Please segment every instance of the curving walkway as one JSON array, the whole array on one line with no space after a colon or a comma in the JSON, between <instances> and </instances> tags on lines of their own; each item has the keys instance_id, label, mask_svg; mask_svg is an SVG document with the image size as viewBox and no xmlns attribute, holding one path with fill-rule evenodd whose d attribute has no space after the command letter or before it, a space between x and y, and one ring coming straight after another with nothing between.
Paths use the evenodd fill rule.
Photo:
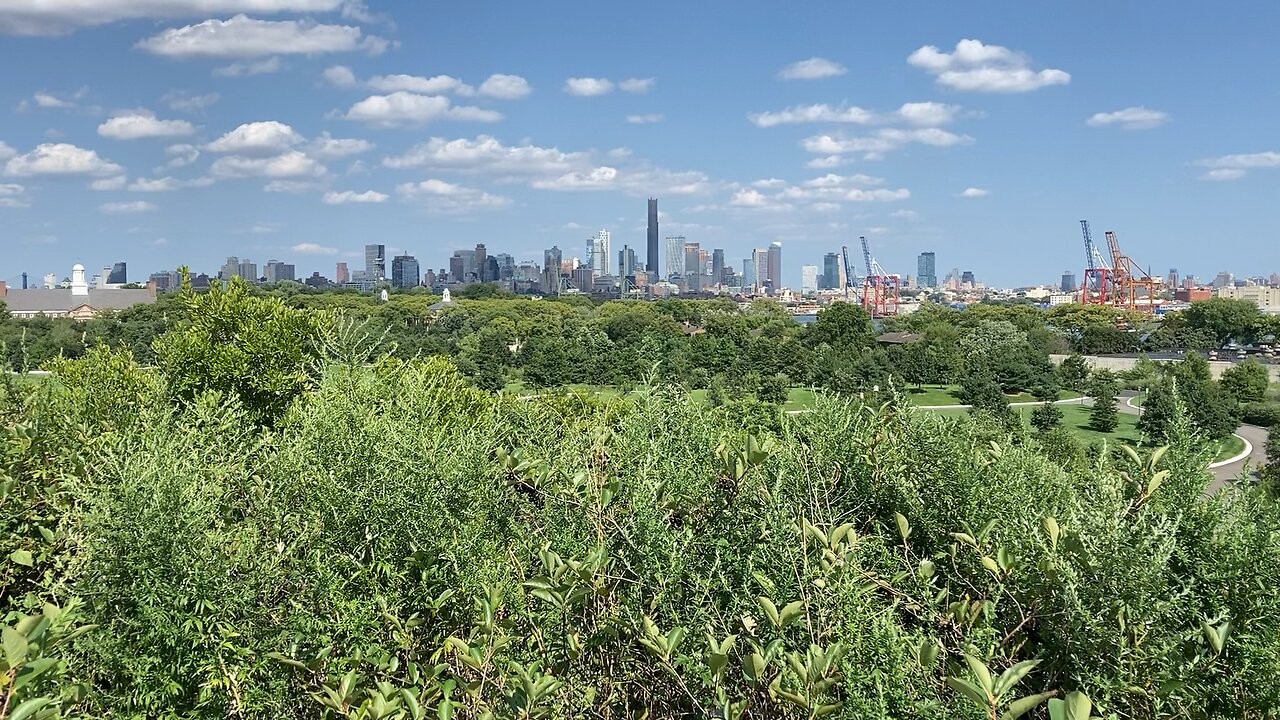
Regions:
<instances>
[{"instance_id":1,"label":"curving walkway","mask_svg":"<svg viewBox=\"0 0 1280 720\"><path fill-rule=\"evenodd\" d=\"M1240 425L1235 434L1246 443L1246 452L1229 462L1211 465L1209 469L1214 479L1207 490L1215 492L1229 483L1243 478L1251 482L1256 482L1261 468L1266 463L1265 448L1268 432L1265 428L1249 425ZM1138 395L1132 391L1123 391L1118 398L1123 401L1116 404L1119 410L1128 414L1141 415L1141 408L1131 404L1132 399Z\"/></svg>"}]
</instances>

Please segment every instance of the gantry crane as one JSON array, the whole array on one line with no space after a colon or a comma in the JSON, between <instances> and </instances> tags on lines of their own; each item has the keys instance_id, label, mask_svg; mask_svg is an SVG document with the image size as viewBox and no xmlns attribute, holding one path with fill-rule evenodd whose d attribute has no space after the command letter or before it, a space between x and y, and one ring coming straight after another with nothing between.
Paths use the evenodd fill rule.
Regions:
<instances>
[{"instance_id":1,"label":"gantry crane","mask_svg":"<svg viewBox=\"0 0 1280 720\"><path fill-rule=\"evenodd\" d=\"M1112 304L1112 271L1102 258L1093 241L1088 220L1080 220L1085 250L1086 260L1082 281L1080 302L1085 305L1092 304Z\"/></svg>"},{"instance_id":2,"label":"gantry crane","mask_svg":"<svg viewBox=\"0 0 1280 720\"><path fill-rule=\"evenodd\" d=\"M1093 242L1087 220L1081 220L1087 262L1081 287L1081 303L1086 304L1110 305L1118 308L1141 311L1150 314L1154 312L1156 292L1161 281L1142 268L1121 250L1115 232L1109 230L1105 233L1110 259L1109 265Z\"/></svg>"},{"instance_id":3,"label":"gantry crane","mask_svg":"<svg viewBox=\"0 0 1280 720\"><path fill-rule=\"evenodd\" d=\"M867 273L863 283L862 305L874 319L898 314L900 280L900 276L887 273L874 258L870 252L868 243L865 237L860 237Z\"/></svg>"},{"instance_id":4,"label":"gantry crane","mask_svg":"<svg viewBox=\"0 0 1280 720\"><path fill-rule=\"evenodd\" d=\"M842 254L844 277L843 288L846 300L850 299L850 292L852 289L855 300L858 296L858 288L856 284L856 273L849 261L848 246L842 246L841 250Z\"/></svg>"}]
</instances>

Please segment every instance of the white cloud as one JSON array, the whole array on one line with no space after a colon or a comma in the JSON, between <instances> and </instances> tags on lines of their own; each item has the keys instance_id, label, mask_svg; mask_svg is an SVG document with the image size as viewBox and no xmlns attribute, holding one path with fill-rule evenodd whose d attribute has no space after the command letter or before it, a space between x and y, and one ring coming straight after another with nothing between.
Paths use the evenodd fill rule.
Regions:
<instances>
[{"instance_id":1,"label":"white cloud","mask_svg":"<svg viewBox=\"0 0 1280 720\"><path fill-rule=\"evenodd\" d=\"M354 191L328 192L323 196L323 203L333 205L352 203L381 203L386 201L389 196L379 192L370 190L362 193L358 193Z\"/></svg>"},{"instance_id":2,"label":"white cloud","mask_svg":"<svg viewBox=\"0 0 1280 720\"><path fill-rule=\"evenodd\" d=\"M336 65L326 68L321 74L322 78L331 85L338 87L354 87L357 83L356 76L349 66Z\"/></svg>"},{"instance_id":3,"label":"white cloud","mask_svg":"<svg viewBox=\"0 0 1280 720\"><path fill-rule=\"evenodd\" d=\"M770 204L769 198L756 189L743 189L735 192L730 201L730 205L737 207L741 207L760 208Z\"/></svg>"},{"instance_id":4,"label":"white cloud","mask_svg":"<svg viewBox=\"0 0 1280 720\"><path fill-rule=\"evenodd\" d=\"M165 150L165 155L171 158L167 164L170 167L182 167L191 164L200 156L200 152L195 146L188 144L177 144L168 146Z\"/></svg>"},{"instance_id":5,"label":"white cloud","mask_svg":"<svg viewBox=\"0 0 1280 720\"><path fill-rule=\"evenodd\" d=\"M818 79L843 75L848 71L845 67L833 61L818 57L815 57L793 63L781 69L778 73L779 78L790 80L799 79Z\"/></svg>"},{"instance_id":6,"label":"white cloud","mask_svg":"<svg viewBox=\"0 0 1280 720\"><path fill-rule=\"evenodd\" d=\"M1235 180L1244 177L1249 169L1280 167L1280 152L1267 151L1256 153L1227 155L1200 160L1196 164L1200 166L1211 168L1199 179L1220 181Z\"/></svg>"},{"instance_id":7,"label":"white cloud","mask_svg":"<svg viewBox=\"0 0 1280 720\"><path fill-rule=\"evenodd\" d=\"M212 178L199 178L183 181L170 176L155 178L139 178L129 184L127 190L135 192L164 192L173 191L185 187L204 187L213 183Z\"/></svg>"},{"instance_id":8,"label":"white cloud","mask_svg":"<svg viewBox=\"0 0 1280 720\"><path fill-rule=\"evenodd\" d=\"M758 127L766 128L789 124L820 123L855 124L863 125L897 123L902 122L919 126L933 126L947 124L953 121L961 111L958 106L932 102L904 103L897 111L878 113L857 106L818 104L794 106L779 111L752 113L747 118Z\"/></svg>"},{"instance_id":9,"label":"white cloud","mask_svg":"<svg viewBox=\"0 0 1280 720\"><path fill-rule=\"evenodd\" d=\"M755 181L751 183L752 187L764 189L768 189L784 187L787 185L787 181L776 178L769 178Z\"/></svg>"},{"instance_id":10,"label":"white cloud","mask_svg":"<svg viewBox=\"0 0 1280 720\"><path fill-rule=\"evenodd\" d=\"M309 143L308 152L314 156L326 159L336 159L366 152L375 148L374 143L363 139L351 138L334 138L327 131Z\"/></svg>"},{"instance_id":11,"label":"white cloud","mask_svg":"<svg viewBox=\"0 0 1280 720\"><path fill-rule=\"evenodd\" d=\"M323 165L299 151L293 150L269 157L229 156L220 158L211 165L210 171L215 177L226 178L261 177L284 179L316 177L324 175L326 171Z\"/></svg>"},{"instance_id":12,"label":"white cloud","mask_svg":"<svg viewBox=\"0 0 1280 720\"><path fill-rule=\"evenodd\" d=\"M829 134L812 136L802 141L802 147L811 153L829 156L835 156L853 153L862 153L866 159L879 158L885 153L912 143L941 147L972 144L973 138L937 128L920 128L914 129L884 128L869 136L859 136L849 137Z\"/></svg>"},{"instance_id":13,"label":"white cloud","mask_svg":"<svg viewBox=\"0 0 1280 720\"><path fill-rule=\"evenodd\" d=\"M195 128L191 123L184 120L162 120L155 117L154 113L145 109L140 109L117 114L99 125L97 131L100 136L123 140L147 138L163 138L189 135L195 133Z\"/></svg>"},{"instance_id":14,"label":"white cloud","mask_svg":"<svg viewBox=\"0 0 1280 720\"><path fill-rule=\"evenodd\" d=\"M398 186L397 191L404 199L420 203L430 211L445 214L464 214L477 211L499 209L510 204L510 199L475 189L436 179L429 179L415 183L405 183Z\"/></svg>"},{"instance_id":15,"label":"white cloud","mask_svg":"<svg viewBox=\"0 0 1280 720\"><path fill-rule=\"evenodd\" d=\"M1112 125L1118 125L1124 129L1148 129L1157 127L1167 122L1170 118L1167 113L1138 106L1111 112L1098 112L1086 120L1086 124L1092 127L1102 127Z\"/></svg>"},{"instance_id":16,"label":"white cloud","mask_svg":"<svg viewBox=\"0 0 1280 720\"><path fill-rule=\"evenodd\" d=\"M829 156L820 157L809 160L806 164L806 167L817 169L829 169L842 166L851 163L850 159L841 155L827 155Z\"/></svg>"},{"instance_id":17,"label":"white cloud","mask_svg":"<svg viewBox=\"0 0 1280 720\"><path fill-rule=\"evenodd\" d=\"M892 212L890 216L897 219L903 219L912 220L918 217L917 211L906 209L902 209Z\"/></svg>"},{"instance_id":18,"label":"white cloud","mask_svg":"<svg viewBox=\"0 0 1280 720\"><path fill-rule=\"evenodd\" d=\"M117 202L105 203L99 206L99 210L104 213L111 214L130 214L148 212L153 211L157 209L155 205L149 202L143 201L133 201L129 202Z\"/></svg>"},{"instance_id":19,"label":"white cloud","mask_svg":"<svg viewBox=\"0 0 1280 720\"><path fill-rule=\"evenodd\" d=\"M614 88L614 84L611 80L600 78L581 77L577 78L568 78L565 82L564 91L572 95L581 96L596 96L610 93Z\"/></svg>"},{"instance_id":20,"label":"white cloud","mask_svg":"<svg viewBox=\"0 0 1280 720\"><path fill-rule=\"evenodd\" d=\"M937 84L964 91L1016 93L1025 92L1053 85L1064 85L1070 82L1070 73L1057 69L1031 70L1029 59L1023 54L1001 46L985 44L978 40L964 39L958 42L953 52L947 53L932 45L920 47L908 57L908 62L935 76Z\"/></svg>"},{"instance_id":21,"label":"white cloud","mask_svg":"<svg viewBox=\"0 0 1280 720\"><path fill-rule=\"evenodd\" d=\"M190 17L215 13L219 14L250 12L262 14L284 12L326 12L335 10L344 5L346 0L44 0L36 3L19 0L7 0L0 3L0 32L19 34L45 35L68 32L77 28L104 24L126 19Z\"/></svg>"},{"instance_id":22,"label":"white cloud","mask_svg":"<svg viewBox=\"0 0 1280 720\"><path fill-rule=\"evenodd\" d=\"M474 90L459 79L448 75L442 75L431 77L426 77L403 74L378 75L369 79L366 84L371 88L386 93L393 93L401 91L422 94L432 94L454 92L465 95L473 94Z\"/></svg>"},{"instance_id":23,"label":"white cloud","mask_svg":"<svg viewBox=\"0 0 1280 720\"><path fill-rule=\"evenodd\" d=\"M662 113L650 113L648 114L630 115L626 116L626 122L634 124L649 124L661 122L666 118Z\"/></svg>"},{"instance_id":24,"label":"white cloud","mask_svg":"<svg viewBox=\"0 0 1280 720\"><path fill-rule=\"evenodd\" d=\"M337 248L325 246L310 242L304 242L293 245L290 250L295 253L307 255L334 255L338 252Z\"/></svg>"},{"instance_id":25,"label":"white cloud","mask_svg":"<svg viewBox=\"0 0 1280 720\"><path fill-rule=\"evenodd\" d=\"M176 111L191 113L199 113L216 103L221 98L217 92L200 95L194 95L186 91L173 91L165 94L162 99L170 108Z\"/></svg>"},{"instance_id":26,"label":"white cloud","mask_svg":"<svg viewBox=\"0 0 1280 720\"><path fill-rule=\"evenodd\" d=\"M255 154L274 154L303 143L303 137L289 125L276 121L260 121L242 124L204 147L208 150L220 153Z\"/></svg>"},{"instance_id":27,"label":"white cloud","mask_svg":"<svg viewBox=\"0 0 1280 720\"><path fill-rule=\"evenodd\" d=\"M114 177L102 178L91 181L89 187L95 191L112 191L119 190L124 188L128 180L127 176L123 175L119 175Z\"/></svg>"},{"instance_id":28,"label":"white cloud","mask_svg":"<svg viewBox=\"0 0 1280 720\"><path fill-rule=\"evenodd\" d=\"M612 189L618 177L618 169L608 166L600 166L584 172L574 171L554 178L535 180L532 184L534 188L554 190L577 190Z\"/></svg>"},{"instance_id":29,"label":"white cloud","mask_svg":"<svg viewBox=\"0 0 1280 720\"><path fill-rule=\"evenodd\" d=\"M447 119L486 122L500 121L503 117L502 113L472 106L453 106L448 98L443 96L423 95L402 91L384 95L374 95L355 103L343 116L348 119L385 127L418 125L436 120Z\"/></svg>"},{"instance_id":30,"label":"white cloud","mask_svg":"<svg viewBox=\"0 0 1280 720\"><path fill-rule=\"evenodd\" d=\"M3 141L0 141L0 161L4 161L18 154L13 148Z\"/></svg>"},{"instance_id":31,"label":"white cloud","mask_svg":"<svg viewBox=\"0 0 1280 720\"><path fill-rule=\"evenodd\" d=\"M276 179L269 182L263 188L265 192L278 193L288 193L299 194L312 192L321 189L321 185L315 181L307 180Z\"/></svg>"},{"instance_id":32,"label":"white cloud","mask_svg":"<svg viewBox=\"0 0 1280 720\"><path fill-rule=\"evenodd\" d=\"M5 163L5 174L11 176L53 175L57 176L86 175L102 177L121 174L124 170L121 166L99 157L96 151L85 149L68 143L46 143L38 146L29 153L12 157Z\"/></svg>"},{"instance_id":33,"label":"white cloud","mask_svg":"<svg viewBox=\"0 0 1280 720\"><path fill-rule=\"evenodd\" d=\"M502 74L493 74L483 82L479 88L479 95L502 99L518 99L528 96L532 91L530 86L526 79L518 75Z\"/></svg>"},{"instance_id":34,"label":"white cloud","mask_svg":"<svg viewBox=\"0 0 1280 720\"><path fill-rule=\"evenodd\" d=\"M376 55L388 47L387 41L377 36L365 36L359 27L321 24L308 20L269 21L254 19L240 13L227 20L209 19L197 24L167 29L138 43L137 47L157 55L179 58L200 57L221 57L242 58L286 54L315 54L363 50Z\"/></svg>"},{"instance_id":35,"label":"white cloud","mask_svg":"<svg viewBox=\"0 0 1280 720\"><path fill-rule=\"evenodd\" d=\"M23 185L8 183L0 183L0 208L20 208L29 207L31 203L29 196L26 194L26 190Z\"/></svg>"},{"instance_id":36,"label":"white cloud","mask_svg":"<svg viewBox=\"0 0 1280 720\"><path fill-rule=\"evenodd\" d=\"M507 146L492 136L480 135L473 140L464 138L451 140L435 137L412 148L402 155L384 158L383 165L393 168L422 167L480 171L512 175L558 175L578 169L590 162L588 153L565 152L553 147L548 148L533 145Z\"/></svg>"},{"instance_id":37,"label":"white cloud","mask_svg":"<svg viewBox=\"0 0 1280 720\"><path fill-rule=\"evenodd\" d=\"M1214 181L1228 181L1240 179L1247 174L1246 170L1238 168L1218 168L1207 171L1199 179Z\"/></svg>"},{"instance_id":38,"label":"white cloud","mask_svg":"<svg viewBox=\"0 0 1280 720\"><path fill-rule=\"evenodd\" d=\"M656 82L656 78L628 78L623 80L618 83L618 88L624 92L635 94L641 94L646 93L651 90Z\"/></svg>"},{"instance_id":39,"label":"white cloud","mask_svg":"<svg viewBox=\"0 0 1280 720\"><path fill-rule=\"evenodd\" d=\"M806 181L804 185L811 188L837 188L849 185L878 185L883 183L884 179L859 173L849 176L845 176L829 173L823 176Z\"/></svg>"},{"instance_id":40,"label":"white cloud","mask_svg":"<svg viewBox=\"0 0 1280 720\"><path fill-rule=\"evenodd\" d=\"M39 91L34 94L33 99L34 103L39 107L44 108L67 109L75 107L76 103L62 99L44 91Z\"/></svg>"},{"instance_id":41,"label":"white cloud","mask_svg":"<svg viewBox=\"0 0 1280 720\"><path fill-rule=\"evenodd\" d=\"M906 200L910 198L910 190L903 188L894 190L881 188L868 190L856 188L846 192L845 199L854 202L886 202Z\"/></svg>"},{"instance_id":42,"label":"white cloud","mask_svg":"<svg viewBox=\"0 0 1280 720\"><path fill-rule=\"evenodd\" d=\"M979 198L988 196L991 193L986 189L974 187L968 187L958 194L958 197L967 198Z\"/></svg>"},{"instance_id":43,"label":"white cloud","mask_svg":"<svg viewBox=\"0 0 1280 720\"><path fill-rule=\"evenodd\" d=\"M215 68L212 72L212 76L219 77L252 76L279 72L284 66L278 56L273 56L265 60L249 62L238 62Z\"/></svg>"}]
</instances>

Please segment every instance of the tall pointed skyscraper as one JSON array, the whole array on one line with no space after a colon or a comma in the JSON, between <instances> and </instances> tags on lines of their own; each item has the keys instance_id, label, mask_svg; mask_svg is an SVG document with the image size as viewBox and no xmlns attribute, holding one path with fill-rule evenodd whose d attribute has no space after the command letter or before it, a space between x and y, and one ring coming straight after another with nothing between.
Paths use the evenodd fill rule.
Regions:
<instances>
[{"instance_id":1,"label":"tall pointed skyscraper","mask_svg":"<svg viewBox=\"0 0 1280 720\"><path fill-rule=\"evenodd\" d=\"M659 236L657 198L648 198L648 225L646 271L655 275L659 272Z\"/></svg>"}]
</instances>

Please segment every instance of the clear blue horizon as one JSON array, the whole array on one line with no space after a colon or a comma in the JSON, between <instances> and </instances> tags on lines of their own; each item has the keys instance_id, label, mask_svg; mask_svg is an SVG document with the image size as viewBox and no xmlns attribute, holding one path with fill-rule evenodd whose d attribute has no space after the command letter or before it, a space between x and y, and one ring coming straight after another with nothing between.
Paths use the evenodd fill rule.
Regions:
<instances>
[{"instance_id":1,"label":"clear blue horizon","mask_svg":"<svg viewBox=\"0 0 1280 720\"><path fill-rule=\"evenodd\" d=\"M644 259L647 196L659 197L662 236L679 235L725 253L737 270L753 248L783 242L785 282L798 286L801 267L866 235L879 262L891 272L915 275L917 253L935 251L939 277L958 267L993 285L1051 284L1083 264L1078 220L1089 218L1097 236L1114 229L1126 251L1154 273L1264 275L1280 270L1275 202L1280 185L1280 150L1273 119L1280 107L1271 39L1255 29L1280 22L1274 3L1130 5L1099 2L819 3L788 10L774 3L650 3L642 8L573 1L547 6L508 3L420 4L334 0L152 0L143 11L127 0L0 1L0 64L9 69L0 96L0 222L4 226L0 281L127 261L132 280L182 264L213 274L229 254L259 263L277 259L332 277L338 260L359 265L368 241L416 255L424 269L445 267L452 251L476 245L537 262L550 245L581 256L586 238L602 227Z\"/></svg>"}]
</instances>

